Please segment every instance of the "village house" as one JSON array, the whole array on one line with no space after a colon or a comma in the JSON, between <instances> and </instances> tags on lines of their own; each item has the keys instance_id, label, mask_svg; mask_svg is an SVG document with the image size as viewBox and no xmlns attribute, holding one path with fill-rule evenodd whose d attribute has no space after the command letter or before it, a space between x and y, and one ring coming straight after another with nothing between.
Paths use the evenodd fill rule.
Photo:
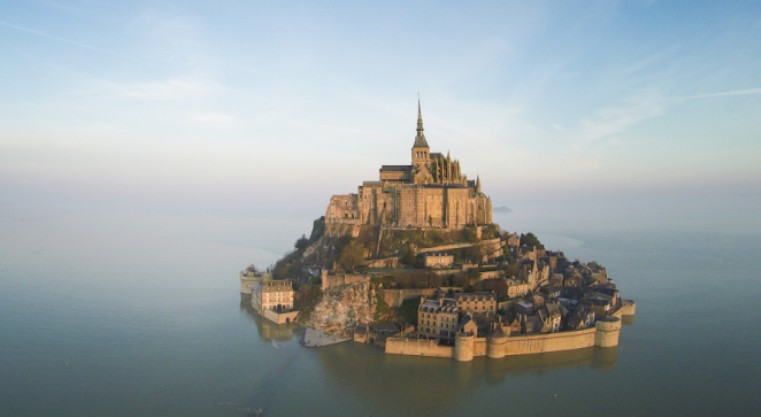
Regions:
<instances>
[{"instance_id":1,"label":"village house","mask_svg":"<svg viewBox=\"0 0 761 417\"><path fill-rule=\"evenodd\" d=\"M294 293L291 281L287 280L268 280L257 283L254 287L252 294L252 305L255 310L261 314L266 310L270 310L278 312L283 312L293 309L294 303Z\"/></svg>"},{"instance_id":2,"label":"village house","mask_svg":"<svg viewBox=\"0 0 761 417\"><path fill-rule=\"evenodd\" d=\"M453 341L458 321L459 311L455 298L442 298L426 300L423 296L418 309L418 326L417 328L419 337L438 340L441 343L452 343Z\"/></svg>"},{"instance_id":3,"label":"village house","mask_svg":"<svg viewBox=\"0 0 761 417\"><path fill-rule=\"evenodd\" d=\"M496 313L497 305L496 295L492 292L481 292L479 293L459 293L455 295L456 303L459 310L464 312L468 312L479 317L491 317Z\"/></svg>"},{"instance_id":4,"label":"village house","mask_svg":"<svg viewBox=\"0 0 761 417\"><path fill-rule=\"evenodd\" d=\"M441 269L446 268L451 268L454 262L454 256L446 254L424 254L424 267L427 268Z\"/></svg>"}]
</instances>

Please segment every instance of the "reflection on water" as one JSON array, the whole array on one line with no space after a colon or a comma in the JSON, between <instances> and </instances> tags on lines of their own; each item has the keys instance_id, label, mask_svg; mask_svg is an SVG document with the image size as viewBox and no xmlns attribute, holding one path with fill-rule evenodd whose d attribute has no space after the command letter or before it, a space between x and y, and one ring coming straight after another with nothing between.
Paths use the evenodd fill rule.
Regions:
<instances>
[{"instance_id":1,"label":"reflection on water","mask_svg":"<svg viewBox=\"0 0 761 417\"><path fill-rule=\"evenodd\" d=\"M90 212L22 221L0 209L0 275L4 284L0 296L0 368L0 416L140 416L225 417L246 415L240 411L264 409L266 416L456 416L465 415L558 416L755 415L761 362L757 360L761 335L752 324L761 322L761 309L744 308L740 318L737 307L754 305L761 296L757 256L761 251L760 236L650 230L626 233L577 231L571 236L584 244L568 248L567 256L601 260L615 277L626 297L638 300L636 324L625 317L620 347L606 351L599 348L462 363L447 359L391 356L373 347L350 342L321 349L306 349L298 343L299 326L278 327L253 313L248 298L242 296L236 309L238 266L259 257L249 244L252 235L265 237L297 236L264 219L232 218L225 219ZM262 225L257 233L243 233L252 223ZM292 228L300 233L303 228L297 221Z\"/></svg>"},{"instance_id":2,"label":"reflection on water","mask_svg":"<svg viewBox=\"0 0 761 417\"><path fill-rule=\"evenodd\" d=\"M323 348L311 349L300 346L293 354L316 357L326 378L337 381L355 396L368 404L382 404L382 414L441 413L458 409L462 402L484 386L498 386L508 380L528 375L540 375L564 369L584 368L599 371L608 371L614 369L617 358L617 348L603 349L594 347L563 352L509 357L498 360L483 357L475 358L472 362L462 363L450 359L387 355L379 347L349 342ZM240 295L240 309L248 314L255 323L260 339L267 341L290 341L298 331L296 326L278 326L261 317L251 308L249 295Z\"/></svg>"},{"instance_id":3,"label":"reflection on water","mask_svg":"<svg viewBox=\"0 0 761 417\"><path fill-rule=\"evenodd\" d=\"M248 314L254 321L256 325L258 333L261 339L267 341L279 341L283 342L291 340L294 334L295 326L293 325L277 325L261 317L260 315L256 313L251 304L251 295L244 294L240 294L240 309Z\"/></svg>"}]
</instances>

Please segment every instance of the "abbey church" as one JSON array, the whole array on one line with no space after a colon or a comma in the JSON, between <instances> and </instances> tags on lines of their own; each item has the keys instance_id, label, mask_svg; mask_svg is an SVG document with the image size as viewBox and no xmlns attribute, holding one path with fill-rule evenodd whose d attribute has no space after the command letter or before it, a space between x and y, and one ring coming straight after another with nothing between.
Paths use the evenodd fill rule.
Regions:
<instances>
[{"instance_id":1,"label":"abbey church","mask_svg":"<svg viewBox=\"0 0 761 417\"><path fill-rule=\"evenodd\" d=\"M418 102L417 132L411 151L411 165L384 165L379 169L379 181L365 181L358 188L357 194L339 195L332 196L325 216L325 234L329 236L358 235L362 225L384 226L394 228L429 228L460 229L467 225L483 225L492 223L492 212L491 201L481 190L480 179L469 180L461 172L459 161L441 153L431 153L424 132L421 110Z\"/></svg>"}]
</instances>

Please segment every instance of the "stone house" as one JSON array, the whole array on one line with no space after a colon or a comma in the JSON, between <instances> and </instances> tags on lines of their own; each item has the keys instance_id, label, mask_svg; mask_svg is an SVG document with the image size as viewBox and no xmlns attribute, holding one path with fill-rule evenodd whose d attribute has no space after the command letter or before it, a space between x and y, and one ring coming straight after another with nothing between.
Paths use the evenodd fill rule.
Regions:
<instances>
[{"instance_id":1,"label":"stone house","mask_svg":"<svg viewBox=\"0 0 761 417\"><path fill-rule=\"evenodd\" d=\"M492 292L481 292L479 293L459 293L455 295L456 303L459 310L463 312L468 312L478 317L491 317L496 313L497 305L496 295Z\"/></svg>"},{"instance_id":2,"label":"stone house","mask_svg":"<svg viewBox=\"0 0 761 417\"><path fill-rule=\"evenodd\" d=\"M291 281L287 280L268 280L257 283L254 287L252 293L252 306L260 315L266 310L281 312L292 310L294 306L294 293Z\"/></svg>"},{"instance_id":3,"label":"stone house","mask_svg":"<svg viewBox=\"0 0 761 417\"><path fill-rule=\"evenodd\" d=\"M454 262L454 256L446 254L424 254L424 267L429 268L441 269L446 268L451 268Z\"/></svg>"},{"instance_id":4,"label":"stone house","mask_svg":"<svg viewBox=\"0 0 761 417\"><path fill-rule=\"evenodd\" d=\"M455 299L451 298L442 298L426 300L423 296L418 309L418 326L417 328L419 337L438 340L439 342L448 343L453 342L458 321L459 311Z\"/></svg>"}]
</instances>

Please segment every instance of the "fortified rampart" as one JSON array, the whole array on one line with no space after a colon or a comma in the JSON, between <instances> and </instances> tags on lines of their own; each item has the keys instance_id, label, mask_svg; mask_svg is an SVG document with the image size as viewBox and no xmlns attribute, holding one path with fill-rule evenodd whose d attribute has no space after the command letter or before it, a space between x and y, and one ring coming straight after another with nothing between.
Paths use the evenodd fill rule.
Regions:
<instances>
[{"instance_id":1,"label":"fortified rampart","mask_svg":"<svg viewBox=\"0 0 761 417\"><path fill-rule=\"evenodd\" d=\"M485 247L487 251L493 251L501 248L501 241L499 237L494 239L484 240L474 243L457 243L435 246L436 247L419 248L414 252L417 254L440 252L444 252L452 250L468 248L475 246L480 246Z\"/></svg>"},{"instance_id":2,"label":"fortified rampart","mask_svg":"<svg viewBox=\"0 0 761 417\"><path fill-rule=\"evenodd\" d=\"M435 295L438 289L436 288L424 288L422 289L384 289L380 290L385 303L390 306L396 308L400 307L404 300L413 299L418 299L422 296L431 297Z\"/></svg>"},{"instance_id":3,"label":"fortified rampart","mask_svg":"<svg viewBox=\"0 0 761 417\"><path fill-rule=\"evenodd\" d=\"M385 353L390 354L417 356L438 357L449 358L453 357L454 347L450 346L443 346L438 344L436 340L417 339L398 337L390 337L386 339Z\"/></svg>"},{"instance_id":4,"label":"fortified rampart","mask_svg":"<svg viewBox=\"0 0 761 417\"><path fill-rule=\"evenodd\" d=\"M333 274L329 274L327 269L323 269L321 272L322 290L323 292L330 288L362 282L369 282L370 277L362 274L347 274L341 273Z\"/></svg>"},{"instance_id":5,"label":"fortified rampart","mask_svg":"<svg viewBox=\"0 0 761 417\"><path fill-rule=\"evenodd\" d=\"M283 313L279 313L272 310L266 309L262 311L262 316L267 319L277 324L287 324L295 322L295 320L298 314L298 311L291 311Z\"/></svg>"},{"instance_id":6,"label":"fortified rampart","mask_svg":"<svg viewBox=\"0 0 761 417\"><path fill-rule=\"evenodd\" d=\"M458 361L471 361L474 357L485 356L495 359L511 356L554 352L595 347L607 348L617 346L621 327L621 319L615 315L596 321L595 327L579 330L544 334L499 336L486 338L466 333L460 333L456 335L454 347L448 346L440 346L431 340L410 339L402 337L389 337L386 341L386 353L391 354L453 358ZM617 313L622 313L620 309Z\"/></svg>"},{"instance_id":7,"label":"fortified rampart","mask_svg":"<svg viewBox=\"0 0 761 417\"><path fill-rule=\"evenodd\" d=\"M243 294L252 294L253 287L258 283L263 282L261 281L271 280L272 278L270 273L266 272L260 274L253 271L246 270L240 272L240 292Z\"/></svg>"}]
</instances>

